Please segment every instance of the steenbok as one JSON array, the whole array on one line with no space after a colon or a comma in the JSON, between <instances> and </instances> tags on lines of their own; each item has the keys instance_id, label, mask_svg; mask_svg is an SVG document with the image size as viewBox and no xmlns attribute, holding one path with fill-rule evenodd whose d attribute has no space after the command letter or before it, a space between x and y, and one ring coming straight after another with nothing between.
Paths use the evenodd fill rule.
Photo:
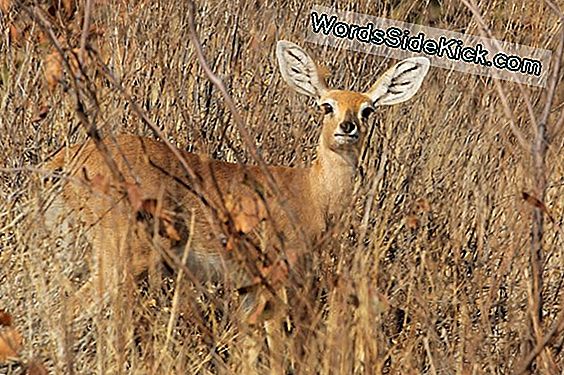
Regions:
<instances>
[{"instance_id":1,"label":"steenbok","mask_svg":"<svg viewBox=\"0 0 564 375\"><path fill-rule=\"evenodd\" d=\"M175 268L188 272L197 280L217 279L226 281L231 287L247 293L243 304L244 318L251 323L259 321L290 271L325 231L331 218L338 218L351 201L353 183L369 117L377 106L397 104L408 100L418 91L429 68L429 60L422 57L405 59L386 71L367 92L329 89L308 53L289 41L278 41L276 54L283 79L297 92L314 98L324 115L315 161L307 168L272 166L266 168L218 161L205 156L169 148L165 143L137 136L123 135L104 141L108 149L104 152L91 141L59 152L47 165L49 169L64 172L64 184L46 213L48 222L68 227L84 224L97 261L89 287L104 279L106 290L115 290L123 281L123 274L116 271L116 263L121 263L135 276L157 265L163 258ZM109 158L114 161L111 168L108 162Z\"/></svg>"}]
</instances>

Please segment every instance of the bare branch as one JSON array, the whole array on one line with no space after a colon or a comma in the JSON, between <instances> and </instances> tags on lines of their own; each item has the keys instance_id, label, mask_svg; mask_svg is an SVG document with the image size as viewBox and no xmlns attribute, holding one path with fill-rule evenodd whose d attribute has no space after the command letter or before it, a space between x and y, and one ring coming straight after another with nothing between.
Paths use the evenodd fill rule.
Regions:
<instances>
[{"instance_id":1,"label":"bare branch","mask_svg":"<svg viewBox=\"0 0 564 375\"><path fill-rule=\"evenodd\" d=\"M555 12L558 17L562 20L564 19L564 15L557 5L555 4L550 0L545 0L545 3Z\"/></svg>"},{"instance_id":2,"label":"bare branch","mask_svg":"<svg viewBox=\"0 0 564 375\"><path fill-rule=\"evenodd\" d=\"M86 130L88 135L94 142L96 146L100 151L112 174L116 177L119 182L124 182L125 178L119 170L115 161L111 156L106 146L102 140L100 133L94 122L90 121L85 110L85 106L81 97L82 90L79 84L79 79L72 69L69 61L65 54L64 50L54 33L51 23L37 10L40 8L30 8L22 3L19 3L22 8L30 17L47 35L51 43L55 48L59 54L67 72L71 78L75 100L75 112L81 124ZM82 73L83 79L88 79L84 73L80 59L77 59L79 69ZM96 107L97 103L94 91L89 93Z\"/></svg>"},{"instance_id":3,"label":"bare branch","mask_svg":"<svg viewBox=\"0 0 564 375\"><path fill-rule=\"evenodd\" d=\"M541 342L538 343L521 364L517 368L519 369L514 373L518 375L528 372L530 366L537 356L538 356L554 337L564 330L564 310L561 311L557 320L553 324L551 328L543 338Z\"/></svg>"},{"instance_id":4,"label":"bare branch","mask_svg":"<svg viewBox=\"0 0 564 375\"><path fill-rule=\"evenodd\" d=\"M80 43L80 47L79 60L84 56L86 56L85 51L86 53L86 47L88 36L90 25L90 21L92 1L90 0L86 0L84 14L84 21L81 36ZM80 63L82 64L85 62L80 60Z\"/></svg>"},{"instance_id":5,"label":"bare branch","mask_svg":"<svg viewBox=\"0 0 564 375\"><path fill-rule=\"evenodd\" d=\"M494 85L502 104L506 116L509 120L510 129L520 145L525 150L529 150L529 147L525 137L521 130L517 127L514 113L509 104L508 98L499 80L495 79L493 81ZM473 0L461 0L465 5L473 14L480 26L479 30L482 37L493 39L495 40L490 30ZM533 111L529 94L524 89L522 83L517 83L518 86L525 101L533 127L536 128L535 124L536 120ZM494 42L498 48L500 47L498 43Z\"/></svg>"},{"instance_id":6,"label":"bare branch","mask_svg":"<svg viewBox=\"0 0 564 375\"><path fill-rule=\"evenodd\" d=\"M290 220L294 230L298 233L303 244L307 243L305 234L302 228L295 224L298 222L294 212L289 208L283 198L283 195L277 182L259 153L256 148L247 130L243 119L239 113L233 100L230 96L225 86L220 78L214 74L206 60L196 31L194 15L196 11L196 7L193 1L189 1L188 5L190 9L190 13L188 18L190 31L189 35L196 52L200 65L210 80L217 88L221 92L226 104L231 112L244 143L251 153L252 157L256 160L268 183L274 194L278 197L280 205Z\"/></svg>"}]
</instances>

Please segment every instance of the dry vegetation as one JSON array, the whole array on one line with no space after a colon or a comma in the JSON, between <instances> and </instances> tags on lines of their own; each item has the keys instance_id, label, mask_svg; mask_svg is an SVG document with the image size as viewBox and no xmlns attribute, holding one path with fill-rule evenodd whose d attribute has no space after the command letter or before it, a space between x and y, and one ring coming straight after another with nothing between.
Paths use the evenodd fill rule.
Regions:
<instances>
[{"instance_id":1,"label":"dry vegetation","mask_svg":"<svg viewBox=\"0 0 564 375\"><path fill-rule=\"evenodd\" d=\"M285 334L287 366L296 374L411 373L447 374L516 373L536 344L548 341L528 370L534 373L561 373L564 368L564 327L556 321L563 315L564 251L562 225L564 214L564 88L560 75L548 122L549 143L546 160L546 196L536 192L531 151L518 142L509 124L511 120L529 146L536 135L526 103L528 99L538 120L546 103L546 90L501 82L486 78L432 68L420 92L411 102L377 111L363 157L354 204L324 246L312 250L307 274L289 288L289 328ZM0 308L9 311L24 340L20 361L27 363L33 358L54 373L134 373L175 374L244 373L247 346L241 344L241 334L264 339L263 329L246 327L230 317L238 298L217 285L206 285L206 293L199 292L174 273L157 280L150 277L135 287L126 283L106 305L74 322L68 313L69 301L85 278L91 261L88 247L75 227L76 243L68 247L57 246L57 236L45 230L42 206L51 193L41 164L60 148L87 139L85 124L95 124L104 135L123 133L154 136L131 103L136 103L169 141L181 148L226 160L254 163L221 95L202 71L189 40L188 8L185 2L136 0L113 2L93 1L88 43L95 52L80 54L85 2L56 1L30 6L2 1L0 63ZM304 43L311 4L303 1L261 3L206 0L197 4L196 26L209 64L225 83L256 145L267 163L300 167L313 161L321 116L311 102L289 90L280 77L274 56L275 41L284 38L303 45L331 72L329 82L336 87L366 90L392 59ZM477 6L495 38L556 51L563 24L552 7L564 11L564 3L479 1ZM479 26L469 9L455 1L384 1L339 3L338 8L479 35ZM535 331L530 323L539 299L532 287L531 232L533 211L545 211L542 269L542 321ZM71 63L66 67L45 31L46 20ZM22 364L0 364L0 373L23 373ZM270 357L265 344L257 367L265 373ZM384 311L372 308L377 289ZM35 24L26 9L43 16ZM500 93L506 96L512 120L502 102ZM40 365L33 363L29 373L41 373ZM77 88L84 106L77 109ZM119 88L103 67L119 80ZM80 56L84 72L77 70Z\"/></svg>"}]
</instances>

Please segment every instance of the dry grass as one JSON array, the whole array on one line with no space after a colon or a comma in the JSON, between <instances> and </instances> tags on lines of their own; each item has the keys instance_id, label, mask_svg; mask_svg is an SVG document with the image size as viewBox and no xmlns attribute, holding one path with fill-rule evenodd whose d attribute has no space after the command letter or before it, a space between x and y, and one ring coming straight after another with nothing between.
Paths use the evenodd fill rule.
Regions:
<instances>
[{"instance_id":1,"label":"dry grass","mask_svg":"<svg viewBox=\"0 0 564 375\"><path fill-rule=\"evenodd\" d=\"M312 266L307 278L290 290L291 301L302 301L290 307L293 329L286 333L287 358L297 374L410 373L450 374L513 373L538 339L531 333L530 248L532 206L522 199L522 192L533 192L532 157L514 138L492 79L432 68L419 94L407 104L378 110L362 164L355 205L342 220L342 235L312 254ZM90 317L72 323L66 308L89 268L90 254L76 227L76 244L62 249L53 233L46 233L40 205L49 195L41 165L59 147L85 140L86 132L77 120L73 87L67 71L63 83L49 86L44 76L52 44L38 41L40 29L14 7L0 18L3 31L12 23L23 35L16 41L7 30L1 35L0 57L0 307L10 311L25 339L24 358L40 358L53 373L242 373L247 348L238 341L241 333L263 338L261 329L249 330L227 316L235 300L216 285L205 295L195 293L186 281L179 287L174 280L164 279L164 287L147 284L123 290ZM311 102L291 92L282 81L274 57L275 41L284 38L302 45L332 72L328 82L338 87L366 90L389 63L380 57L304 44L310 3L299 1L266 4L207 0L198 4L196 23L210 66L224 81L267 163L294 166L308 165L315 156L320 117ZM181 148L208 154L219 159L252 162L221 96L202 72L189 41L185 2L139 2L95 2L91 19L99 35L93 44L125 89L171 142ZM547 159L548 186L544 203L557 223L545 222L542 332L547 332L563 309L564 249L561 229L564 206L564 128L554 126L563 110L564 85L559 83L549 124L550 140ZM496 39L555 50L562 25L546 3L480 1L478 5ZM339 8L473 34L480 34L469 10L454 1L353 1ZM86 114L105 134L128 133L153 135L122 94L92 62L85 67L100 110L86 97ZM532 366L533 373L561 372L564 367L564 334L561 328ZM513 83L501 82L517 125L530 143L535 136L522 94ZM60 15L54 23L64 45L79 46L82 5L71 20ZM537 117L545 104L544 90L525 87ZM380 315L370 306L375 288L387 298L391 307ZM172 296L179 291L180 313L171 319ZM0 366L0 373L22 373L20 366ZM266 368L269 360L265 349L258 365Z\"/></svg>"}]
</instances>

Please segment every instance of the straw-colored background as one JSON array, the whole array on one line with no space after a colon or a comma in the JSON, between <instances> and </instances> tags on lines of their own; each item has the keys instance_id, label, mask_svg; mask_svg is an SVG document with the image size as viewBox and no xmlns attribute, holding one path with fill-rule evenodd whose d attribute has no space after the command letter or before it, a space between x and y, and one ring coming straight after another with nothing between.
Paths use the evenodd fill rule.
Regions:
<instances>
[{"instance_id":1,"label":"straw-colored background","mask_svg":"<svg viewBox=\"0 0 564 375\"><path fill-rule=\"evenodd\" d=\"M534 191L530 151L516 141L493 80L432 67L419 93L410 102L378 110L371 123L374 129L366 147L355 205L345 219L344 232L313 257L310 278L301 293L308 304L295 302L293 318L302 335L286 334L288 344L299 343L303 352L290 345L286 356L297 374L350 374L354 373L431 374L513 373L538 338L532 337L529 325L531 300L529 259L532 206L522 199L522 193ZM14 5L1 16L0 77L0 307L9 311L25 339L23 358L36 357L55 373L131 373L174 374L242 373L246 349L237 342L242 327L201 295L197 307L185 302L171 337L167 335L173 284L153 293L130 293L128 299L107 306L103 315L73 323L65 312L67 298L78 286L89 261L88 248L80 244L61 249L44 229L40 204L48 193L42 182L42 162L61 146L83 141L87 137L76 116L72 86L66 72L61 83L49 84L51 44L40 37L41 29ZM366 91L384 69L395 62L376 56L304 43L312 2L199 1L196 25L209 65L224 81L261 153L269 164L305 166L314 159L321 115L312 101L289 90L279 74L274 53L276 40L286 39L302 45L329 74L330 85ZM114 2L94 1L92 19L96 36L91 42L122 85L175 146L225 160L235 160L235 152L253 164L223 99L200 68L188 35L188 7L184 2L135 0ZM546 2L480 1L477 6L496 39L555 51L563 26ZM339 3L338 8L476 35L480 32L471 12L458 1L354 1ZM93 65L85 64L100 108L95 121L105 134L128 133L153 136L121 94ZM561 227L564 208L564 126L554 127L564 108L564 88L559 83L549 121L550 143L547 156L548 189L544 204ZM547 218L544 241L544 315L542 332L546 332L562 309L564 271L563 234ZM546 101L544 90L500 81L516 126L530 145L535 135L523 95L527 95L538 119ZM54 6L52 22L63 46L79 47L84 2L71 15L47 2L38 5L45 10ZM560 330L532 368L538 374L564 368L563 334ZM381 314L371 307L369 290L378 290L391 306ZM234 298L217 289L210 292L215 303L228 304ZM257 367L264 370L269 364L266 344ZM21 373L21 368L0 365L0 372ZM260 329L247 334L265 337ZM199 330L196 319L208 329Z\"/></svg>"}]
</instances>

